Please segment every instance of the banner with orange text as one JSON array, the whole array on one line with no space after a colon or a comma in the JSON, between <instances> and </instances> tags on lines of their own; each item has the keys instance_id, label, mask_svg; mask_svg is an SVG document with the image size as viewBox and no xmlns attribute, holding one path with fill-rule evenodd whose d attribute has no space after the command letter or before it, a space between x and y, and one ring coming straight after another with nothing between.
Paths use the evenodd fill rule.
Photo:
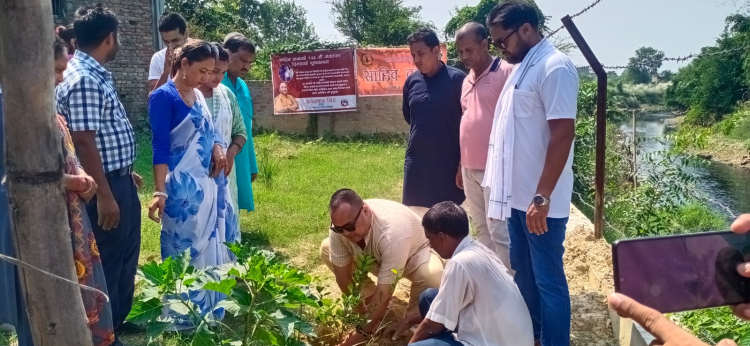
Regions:
<instances>
[{"instance_id":1,"label":"banner with orange text","mask_svg":"<svg viewBox=\"0 0 750 346\"><path fill-rule=\"evenodd\" d=\"M387 96L402 95L402 91L405 80L412 73L416 72L417 68L413 64L411 55L408 47L402 48L357 48L356 53L357 75L358 94L360 97L379 96ZM445 45L441 43L441 60L447 64L447 49Z\"/></svg>"}]
</instances>

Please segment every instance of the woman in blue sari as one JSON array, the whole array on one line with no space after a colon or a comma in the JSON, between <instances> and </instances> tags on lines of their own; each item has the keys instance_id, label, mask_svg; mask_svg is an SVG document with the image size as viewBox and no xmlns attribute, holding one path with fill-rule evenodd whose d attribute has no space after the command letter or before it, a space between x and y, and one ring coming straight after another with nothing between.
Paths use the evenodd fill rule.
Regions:
<instances>
[{"instance_id":1,"label":"woman in blue sari","mask_svg":"<svg viewBox=\"0 0 750 346\"><path fill-rule=\"evenodd\" d=\"M190 40L174 53L173 78L151 94L149 102L149 114L153 135L153 156L155 187L154 196L149 206L149 218L162 224L161 241L162 259L190 250L190 264L197 269L236 261L224 243L239 241L240 235L237 225L236 212L232 206L232 199L224 172L226 165L225 153L227 145L214 127L205 99L197 87L204 83L214 67L217 56L216 48L203 40ZM213 309L223 297L220 293L208 291L190 291L190 298L210 321L223 318L223 309ZM193 327L189 322L178 317L178 328Z\"/></svg>"}]
</instances>

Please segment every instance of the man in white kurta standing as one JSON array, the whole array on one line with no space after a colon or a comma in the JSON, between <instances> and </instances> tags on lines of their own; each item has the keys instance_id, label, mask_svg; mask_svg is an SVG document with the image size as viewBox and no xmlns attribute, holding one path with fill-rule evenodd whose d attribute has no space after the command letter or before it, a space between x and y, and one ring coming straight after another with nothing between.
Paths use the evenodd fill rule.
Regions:
<instances>
[{"instance_id":1,"label":"man in white kurta standing","mask_svg":"<svg viewBox=\"0 0 750 346\"><path fill-rule=\"evenodd\" d=\"M510 243L506 220L488 219L486 213L491 189L481 186L484 176L490 135L497 101L513 66L499 57L493 58L489 52L489 37L486 29L481 23L469 22L460 28L456 34L456 47L463 65L470 70L463 82L461 97L463 115L461 119L460 132L461 167L457 176L457 185L464 190L471 220L477 231L477 240L497 254L507 268L511 268L509 250Z\"/></svg>"},{"instance_id":2,"label":"man in white kurta standing","mask_svg":"<svg viewBox=\"0 0 750 346\"><path fill-rule=\"evenodd\" d=\"M488 24L494 44L509 62L516 65L498 101L490 142L483 186L490 186L489 218L507 220L510 238L510 260L516 281L529 309L533 321L535 338L545 346L570 344L570 298L563 266L563 244L569 214L573 185L573 145L579 80L574 64L539 33L539 16L535 8L525 3L510 1L497 6L489 13Z\"/></svg>"}]
</instances>

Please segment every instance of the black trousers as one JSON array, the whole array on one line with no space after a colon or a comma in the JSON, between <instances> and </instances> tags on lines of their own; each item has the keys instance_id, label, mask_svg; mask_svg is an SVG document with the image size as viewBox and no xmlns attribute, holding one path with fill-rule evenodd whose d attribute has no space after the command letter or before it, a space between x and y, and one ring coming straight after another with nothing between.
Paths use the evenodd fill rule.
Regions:
<instances>
[{"instance_id":1,"label":"black trousers","mask_svg":"<svg viewBox=\"0 0 750 346\"><path fill-rule=\"evenodd\" d=\"M130 174L118 177L108 177L107 179L120 211L120 218L118 227L110 230L102 230L98 223L97 198L92 199L86 206L96 241L98 246L111 303L113 326L116 330L125 320L131 309L134 295L134 283L140 250L141 236L141 206L136 187Z\"/></svg>"}]
</instances>

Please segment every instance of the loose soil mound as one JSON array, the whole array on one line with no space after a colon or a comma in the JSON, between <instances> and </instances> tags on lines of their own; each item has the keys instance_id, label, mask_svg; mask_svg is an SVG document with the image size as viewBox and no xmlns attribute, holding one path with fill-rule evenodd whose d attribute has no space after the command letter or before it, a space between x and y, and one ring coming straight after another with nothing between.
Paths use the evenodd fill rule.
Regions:
<instances>
[{"instance_id":1,"label":"loose soil mound","mask_svg":"<svg viewBox=\"0 0 750 346\"><path fill-rule=\"evenodd\" d=\"M594 240L593 224L579 211L572 206L570 219L566 236L565 247L564 263L570 291L572 308L571 344L581 346L595 346L616 345L606 303L606 295L614 291L611 247L604 239Z\"/></svg>"},{"instance_id":2,"label":"loose soil mound","mask_svg":"<svg viewBox=\"0 0 750 346\"><path fill-rule=\"evenodd\" d=\"M593 226L589 220L576 208L572 207L565 244L564 263L572 301L572 311L571 344L577 346L605 346L616 345L606 303L606 295L614 290L613 286L611 248L609 244L603 239L595 240ZM391 322L398 316L403 316L409 297L409 284L408 280L402 280L398 285L387 321ZM397 340L381 339L370 345L387 346L402 346L408 344L410 336L405 336ZM336 291L332 276L322 264L313 270L313 274L329 279L332 291Z\"/></svg>"}]
</instances>

